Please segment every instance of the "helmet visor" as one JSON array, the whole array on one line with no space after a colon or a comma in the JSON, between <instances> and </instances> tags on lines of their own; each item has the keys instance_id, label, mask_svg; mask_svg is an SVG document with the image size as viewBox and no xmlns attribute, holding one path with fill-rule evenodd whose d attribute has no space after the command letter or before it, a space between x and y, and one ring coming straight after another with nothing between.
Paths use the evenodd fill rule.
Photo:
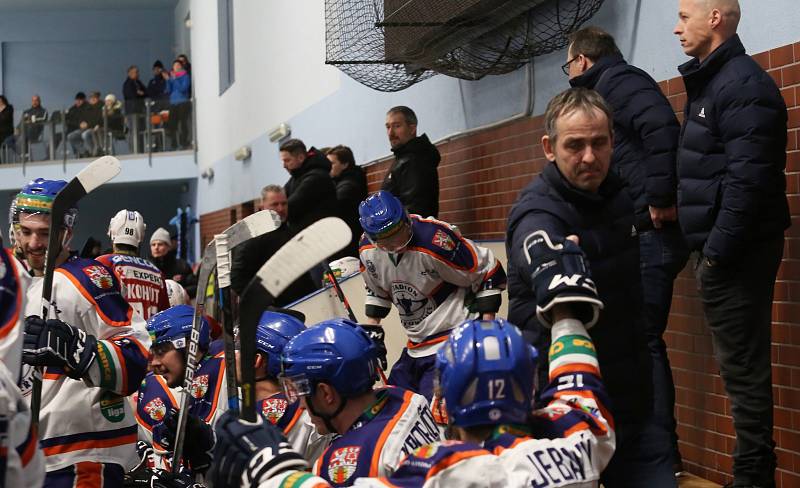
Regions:
<instances>
[{"instance_id":1,"label":"helmet visor","mask_svg":"<svg viewBox=\"0 0 800 488\"><path fill-rule=\"evenodd\" d=\"M290 376L280 375L279 379L281 383L287 399L290 403L294 403L300 399L300 397L312 394L311 393L311 383L305 374Z\"/></svg>"},{"instance_id":2,"label":"helmet visor","mask_svg":"<svg viewBox=\"0 0 800 488\"><path fill-rule=\"evenodd\" d=\"M399 252L407 247L412 238L412 234L410 226L408 223L403 223L397 230L397 231L385 237L378 238L374 238L368 235L371 242L378 248L386 252L393 253Z\"/></svg>"}]
</instances>

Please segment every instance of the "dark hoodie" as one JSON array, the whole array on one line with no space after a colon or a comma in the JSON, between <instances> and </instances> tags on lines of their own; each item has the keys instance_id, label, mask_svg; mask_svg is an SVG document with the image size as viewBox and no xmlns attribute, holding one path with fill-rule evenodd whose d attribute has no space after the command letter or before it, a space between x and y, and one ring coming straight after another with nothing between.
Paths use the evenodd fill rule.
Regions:
<instances>
[{"instance_id":1,"label":"dark hoodie","mask_svg":"<svg viewBox=\"0 0 800 488\"><path fill-rule=\"evenodd\" d=\"M362 168L352 164L337 177L333 178L336 187L336 191L338 216L344 220L350 228L353 235L350 245L337 255L341 257L348 256L358 257L358 244L362 231L359 220L358 205L366 198L368 193L366 176Z\"/></svg>"},{"instance_id":2,"label":"dark hoodie","mask_svg":"<svg viewBox=\"0 0 800 488\"><path fill-rule=\"evenodd\" d=\"M330 175L330 163L322 153L312 146L307 153L307 158L299 168L291 172L291 177L284 187L288 200L288 224L294 232L298 232L307 227L312 223L323 218L336 215L337 202L336 197L336 189Z\"/></svg>"},{"instance_id":3,"label":"dark hoodie","mask_svg":"<svg viewBox=\"0 0 800 488\"><path fill-rule=\"evenodd\" d=\"M381 188L390 192L401 200L410 213L418 214L424 217L438 217L439 184L437 168L441 158L436 146L431 143L427 135L423 134L392 150L395 155L395 161L390 168Z\"/></svg>"}]
</instances>

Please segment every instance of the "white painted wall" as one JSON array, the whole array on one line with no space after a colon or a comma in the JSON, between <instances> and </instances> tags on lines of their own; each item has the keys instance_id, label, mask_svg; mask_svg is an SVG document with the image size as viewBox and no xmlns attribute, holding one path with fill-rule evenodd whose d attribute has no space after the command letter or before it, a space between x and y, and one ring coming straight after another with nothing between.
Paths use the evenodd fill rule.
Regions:
<instances>
[{"instance_id":1,"label":"white painted wall","mask_svg":"<svg viewBox=\"0 0 800 488\"><path fill-rule=\"evenodd\" d=\"M325 64L324 19L324 2L317 0L240 0L234 3L235 82L223 95L219 96L217 2L213 0L191 0L192 32L192 60L198 122L199 164L201 170L253 140L281 122L285 121L337 90L339 86L339 71Z\"/></svg>"}]
</instances>

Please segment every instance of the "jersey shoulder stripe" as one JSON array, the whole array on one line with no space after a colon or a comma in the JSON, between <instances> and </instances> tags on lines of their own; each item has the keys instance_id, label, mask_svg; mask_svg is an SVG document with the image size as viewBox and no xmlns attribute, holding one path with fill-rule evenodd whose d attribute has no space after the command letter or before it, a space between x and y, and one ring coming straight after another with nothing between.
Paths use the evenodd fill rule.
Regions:
<instances>
[{"instance_id":1,"label":"jersey shoulder stripe","mask_svg":"<svg viewBox=\"0 0 800 488\"><path fill-rule=\"evenodd\" d=\"M479 263L478 257L473 245L451 228L448 224L438 221L412 217L413 236L408 249L425 254L434 258L453 268L464 271L473 272L477 271Z\"/></svg>"},{"instance_id":2,"label":"jersey shoulder stripe","mask_svg":"<svg viewBox=\"0 0 800 488\"><path fill-rule=\"evenodd\" d=\"M384 427L376 443L370 467L370 477L376 477L379 475L380 457L387 440L390 435L411 404L411 401L414 394L413 391L390 387L386 387L390 400L385 407L385 414L392 416Z\"/></svg>"},{"instance_id":3,"label":"jersey shoulder stripe","mask_svg":"<svg viewBox=\"0 0 800 488\"><path fill-rule=\"evenodd\" d=\"M75 258L69 260L60 266L56 271L62 274L70 280L76 288L88 301L94 305L98 314L105 323L112 326L126 326L131 324L133 310L121 294L119 282L113 272L99 262L89 259Z\"/></svg>"}]
</instances>

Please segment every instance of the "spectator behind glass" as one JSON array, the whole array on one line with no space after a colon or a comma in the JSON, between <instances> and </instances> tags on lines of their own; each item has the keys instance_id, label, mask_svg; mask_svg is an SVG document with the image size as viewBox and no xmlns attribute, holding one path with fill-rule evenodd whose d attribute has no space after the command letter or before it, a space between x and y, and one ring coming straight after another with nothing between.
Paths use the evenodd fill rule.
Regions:
<instances>
[{"instance_id":1,"label":"spectator behind glass","mask_svg":"<svg viewBox=\"0 0 800 488\"><path fill-rule=\"evenodd\" d=\"M177 58L173 63L173 73L162 72L162 77L167 81L167 92L169 93L170 115L166 128L175 148L180 150L189 148L191 143L191 75Z\"/></svg>"},{"instance_id":2,"label":"spectator behind glass","mask_svg":"<svg viewBox=\"0 0 800 488\"><path fill-rule=\"evenodd\" d=\"M125 113L129 115L132 114L139 114L144 113L144 100L146 96L146 88L139 79L139 71L137 65L133 65L128 68L127 77L123 85L123 95L125 102Z\"/></svg>"},{"instance_id":3,"label":"spectator behind glass","mask_svg":"<svg viewBox=\"0 0 800 488\"><path fill-rule=\"evenodd\" d=\"M67 140L73 152L73 156L77 158L85 156L85 149L83 145L83 133L88 130L88 124L87 120L89 107L86 101L86 95L82 92L77 92L73 106L69 108L66 115L67 135Z\"/></svg>"},{"instance_id":4,"label":"spectator behind glass","mask_svg":"<svg viewBox=\"0 0 800 488\"><path fill-rule=\"evenodd\" d=\"M27 141L37 141L40 137L43 131L43 122L47 120L48 114L46 110L41 105L41 99L39 95L33 95L31 99L31 107L23 112L22 119L25 123L25 137Z\"/></svg>"},{"instance_id":5,"label":"spectator behind glass","mask_svg":"<svg viewBox=\"0 0 800 488\"><path fill-rule=\"evenodd\" d=\"M108 93L104 99L103 114L105 118L105 129L109 132L122 133L124 130L124 116L122 112L122 102L118 100L115 95ZM103 143L104 146L109 143L108 136L105 136ZM109 148L105 148L107 153L110 153L110 146Z\"/></svg>"},{"instance_id":6,"label":"spectator behind glass","mask_svg":"<svg viewBox=\"0 0 800 488\"><path fill-rule=\"evenodd\" d=\"M14 133L13 120L13 106L9 104L8 100L4 95L0 95L0 144L4 144L9 147L13 147L14 141L13 137Z\"/></svg>"},{"instance_id":7,"label":"spectator behind glass","mask_svg":"<svg viewBox=\"0 0 800 488\"><path fill-rule=\"evenodd\" d=\"M99 132L102 127L102 106L99 92L92 92L88 103L80 102L78 96L84 95L80 92L76 97L76 103L68 114L68 119L72 114L72 123L77 123L77 128L68 133L67 139L73 151L74 157L87 157L91 155L96 155L99 150ZM70 124L68 120L68 128Z\"/></svg>"},{"instance_id":8,"label":"spectator behind glass","mask_svg":"<svg viewBox=\"0 0 800 488\"><path fill-rule=\"evenodd\" d=\"M410 213L418 214L423 217L438 216L439 185L437 168L441 158L438 151L425 134L417 137L417 117L413 110L405 106L395 106L387 112L385 125L388 137L395 160L387 173L381 189L388 191L397 197Z\"/></svg>"},{"instance_id":9,"label":"spectator behind glass","mask_svg":"<svg viewBox=\"0 0 800 488\"><path fill-rule=\"evenodd\" d=\"M338 216L346 222L352 231L352 239L350 245L337 254L337 258L348 256L358 257L358 245L362 231L359 219L358 206L367 196L367 182L365 173L355 162L353 154L350 148L339 144L325 152L331 164L330 175L336 187L337 208Z\"/></svg>"},{"instance_id":10,"label":"spectator behind glass","mask_svg":"<svg viewBox=\"0 0 800 488\"><path fill-rule=\"evenodd\" d=\"M176 59L181 63L186 71L191 74L191 64L188 59L187 55L183 54L179 54Z\"/></svg>"},{"instance_id":11,"label":"spectator behind glass","mask_svg":"<svg viewBox=\"0 0 800 488\"><path fill-rule=\"evenodd\" d=\"M153 77L149 82L146 91L147 97L154 101L152 112L157 112L168 108L169 102L169 94L167 90L167 79L163 76L164 68L162 63L160 60L156 60L152 67Z\"/></svg>"}]
</instances>

